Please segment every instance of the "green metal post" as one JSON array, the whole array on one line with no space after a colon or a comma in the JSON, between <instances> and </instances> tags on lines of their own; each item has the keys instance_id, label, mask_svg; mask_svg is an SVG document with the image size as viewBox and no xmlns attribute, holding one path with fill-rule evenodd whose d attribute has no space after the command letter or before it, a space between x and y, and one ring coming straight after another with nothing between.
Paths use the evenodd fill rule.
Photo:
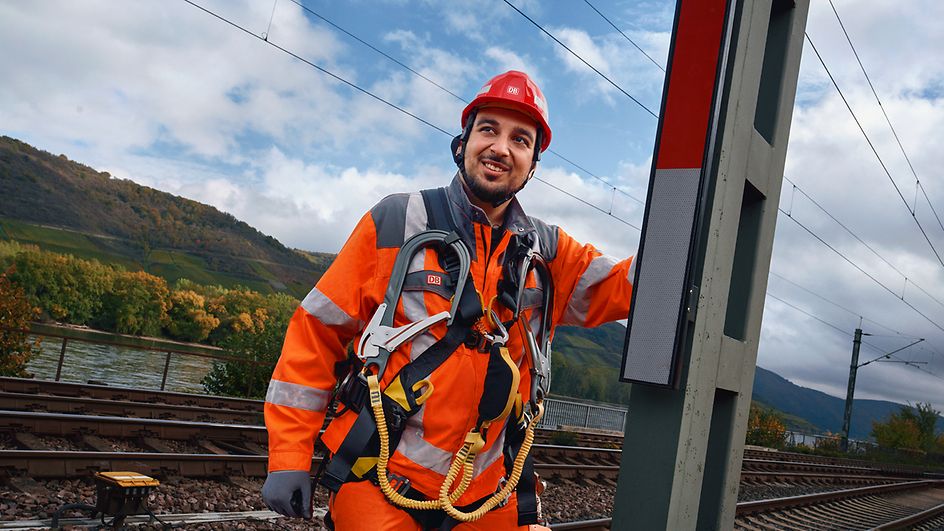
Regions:
<instances>
[{"instance_id":1,"label":"green metal post","mask_svg":"<svg viewBox=\"0 0 944 531\"><path fill-rule=\"evenodd\" d=\"M848 443L853 403L853 399L858 366L859 353L861 344L862 332L861 328L856 328L854 336L853 347L845 406L842 433L841 448L843 452L848 451Z\"/></svg>"}]
</instances>

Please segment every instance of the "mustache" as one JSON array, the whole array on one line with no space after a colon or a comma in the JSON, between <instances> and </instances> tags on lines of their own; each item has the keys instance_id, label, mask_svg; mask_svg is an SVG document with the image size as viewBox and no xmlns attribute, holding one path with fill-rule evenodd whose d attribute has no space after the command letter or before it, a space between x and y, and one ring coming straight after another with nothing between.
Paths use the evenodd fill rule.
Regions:
<instances>
[{"instance_id":1,"label":"mustache","mask_svg":"<svg viewBox=\"0 0 944 531\"><path fill-rule=\"evenodd\" d=\"M480 160L484 161L485 160L489 160L504 165L508 165L506 158L496 155L485 155L480 157Z\"/></svg>"}]
</instances>

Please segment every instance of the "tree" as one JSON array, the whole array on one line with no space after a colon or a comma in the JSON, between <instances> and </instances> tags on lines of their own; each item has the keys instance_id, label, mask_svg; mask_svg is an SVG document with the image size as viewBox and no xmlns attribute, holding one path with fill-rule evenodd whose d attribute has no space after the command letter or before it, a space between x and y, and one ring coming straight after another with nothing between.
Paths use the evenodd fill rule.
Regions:
<instances>
[{"instance_id":1,"label":"tree","mask_svg":"<svg viewBox=\"0 0 944 531\"><path fill-rule=\"evenodd\" d=\"M103 297L111 288L116 271L112 268L94 260L90 261L79 259L72 256L40 251L36 248L28 248L14 256L15 271L10 278L24 289L31 302L52 318L80 325L87 324L101 312Z\"/></svg>"},{"instance_id":2,"label":"tree","mask_svg":"<svg viewBox=\"0 0 944 531\"><path fill-rule=\"evenodd\" d=\"M899 413L892 413L885 422L872 421L872 434L878 445L882 447L897 449L911 449L915 450L921 448L921 432L918 425L910 415L910 407L904 406Z\"/></svg>"},{"instance_id":3,"label":"tree","mask_svg":"<svg viewBox=\"0 0 944 531\"><path fill-rule=\"evenodd\" d=\"M135 272L122 272L115 276L112 288L104 298L102 312L96 323L103 328L121 333L154 336L158 335L168 319L169 299L169 290L164 279L142 271Z\"/></svg>"},{"instance_id":4,"label":"tree","mask_svg":"<svg viewBox=\"0 0 944 531\"><path fill-rule=\"evenodd\" d=\"M220 320L206 311L205 306L205 298L192 290L176 290L171 293L167 324L165 328L170 337L187 341L202 341L207 338L210 332L220 324Z\"/></svg>"},{"instance_id":5,"label":"tree","mask_svg":"<svg viewBox=\"0 0 944 531\"><path fill-rule=\"evenodd\" d=\"M236 358L232 361L214 362L213 367L203 379L203 386L208 393L251 398L264 398L274 365L282 351L282 342L285 338L285 331L288 326L289 316L277 313L267 316L260 326L240 327L225 338L220 346L228 350L230 355Z\"/></svg>"},{"instance_id":6,"label":"tree","mask_svg":"<svg viewBox=\"0 0 944 531\"><path fill-rule=\"evenodd\" d=\"M912 422L917 427L919 435L919 444L918 448L926 452L932 452L936 444L936 427L940 412L935 410L930 403L919 403L913 407L902 407L900 414L902 419Z\"/></svg>"},{"instance_id":7,"label":"tree","mask_svg":"<svg viewBox=\"0 0 944 531\"><path fill-rule=\"evenodd\" d=\"M263 330L268 316L266 309L266 300L263 295L245 288L225 290L217 296L206 299L208 312L221 320L220 325L211 332L209 338L211 343L222 346L229 335L233 333L259 331Z\"/></svg>"},{"instance_id":8,"label":"tree","mask_svg":"<svg viewBox=\"0 0 944 531\"><path fill-rule=\"evenodd\" d=\"M12 282L10 278L13 271L12 267L0 274L0 376L29 377L26 366L31 357L38 352L40 339L31 342L28 333L29 323L39 315L39 310L30 303L23 289Z\"/></svg>"},{"instance_id":9,"label":"tree","mask_svg":"<svg viewBox=\"0 0 944 531\"><path fill-rule=\"evenodd\" d=\"M787 439L786 427L782 415L775 410L751 404L749 414L746 438L746 444L775 448L782 448L786 445Z\"/></svg>"}]
</instances>

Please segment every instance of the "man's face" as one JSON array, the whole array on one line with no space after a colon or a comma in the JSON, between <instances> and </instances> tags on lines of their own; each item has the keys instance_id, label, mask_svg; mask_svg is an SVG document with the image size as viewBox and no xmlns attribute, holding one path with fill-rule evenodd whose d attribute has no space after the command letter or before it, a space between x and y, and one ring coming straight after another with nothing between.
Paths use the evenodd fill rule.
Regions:
<instances>
[{"instance_id":1,"label":"man's face","mask_svg":"<svg viewBox=\"0 0 944 531\"><path fill-rule=\"evenodd\" d=\"M467 184L475 196L483 202L496 203L519 191L524 185L530 172L537 134L536 124L530 117L517 111L501 108L485 108L478 111L465 151L464 163L467 177Z\"/></svg>"}]
</instances>

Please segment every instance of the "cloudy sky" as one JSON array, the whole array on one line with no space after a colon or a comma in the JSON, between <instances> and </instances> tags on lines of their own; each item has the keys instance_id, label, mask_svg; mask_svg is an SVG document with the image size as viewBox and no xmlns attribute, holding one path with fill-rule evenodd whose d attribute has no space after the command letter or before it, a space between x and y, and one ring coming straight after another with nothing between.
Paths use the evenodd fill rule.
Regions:
<instances>
[{"instance_id":1,"label":"cloudy sky","mask_svg":"<svg viewBox=\"0 0 944 531\"><path fill-rule=\"evenodd\" d=\"M631 255L638 244L657 120L644 108L659 109L665 64L675 4L664 0L511 2L639 101L632 102L502 0L434 2L382 1L192 0L231 22L227 23L183 0L156 1L0 1L0 68L6 74L0 88L0 132L123 178L219 207L297 249L336 252L361 214L386 194L448 183L455 169L447 150L464 104L490 76L510 68L527 70L548 97L554 140L537 176L521 196L526 210L617 256ZM860 323L867 334L860 361L868 361L923 337L927 340L894 356L923 363L918 369L898 363L872 363L859 372L856 397L930 403L944 410L944 264L934 253L944 256L944 186L938 171L944 161L944 64L938 59L944 49L944 4L937 1L833 0L915 171L913 175L857 63L827 0L813 0L807 30L884 162L886 174L809 45L805 45L781 206L792 218L780 215L758 363L799 384L844 397L854 328ZM417 120L361 91L352 84L414 115Z\"/></svg>"}]
</instances>

